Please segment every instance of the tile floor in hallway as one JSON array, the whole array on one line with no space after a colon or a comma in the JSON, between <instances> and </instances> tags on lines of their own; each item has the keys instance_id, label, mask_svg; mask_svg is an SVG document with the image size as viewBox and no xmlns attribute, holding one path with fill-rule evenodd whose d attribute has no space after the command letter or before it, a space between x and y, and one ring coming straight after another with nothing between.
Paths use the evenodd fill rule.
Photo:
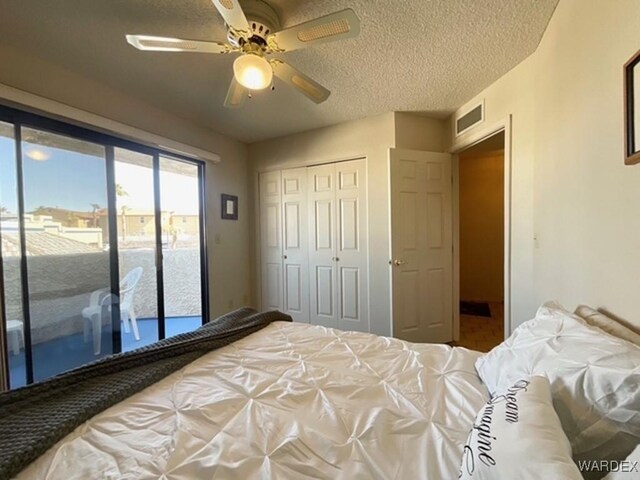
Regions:
<instances>
[{"instance_id":1,"label":"tile floor in hallway","mask_svg":"<svg viewBox=\"0 0 640 480\"><path fill-rule=\"evenodd\" d=\"M491 310L491 318L479 316L464 315L460 315L460 338L458 342L451 342L452 345L465 347L477 351L487 352L504 340L504 305L500 302L488 302Z\"/></svg>"}]
</instances>

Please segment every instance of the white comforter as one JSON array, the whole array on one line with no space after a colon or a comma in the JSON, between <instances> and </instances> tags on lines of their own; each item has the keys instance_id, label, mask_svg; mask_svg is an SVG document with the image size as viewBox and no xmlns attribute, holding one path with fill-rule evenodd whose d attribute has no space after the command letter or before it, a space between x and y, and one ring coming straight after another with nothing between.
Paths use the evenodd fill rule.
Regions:
<instances>
[{"instance_id":1,"label":"white comforter","mask_svg":"<svg viewBox=\"0 0 640 480\"><path fill-rule=\"evenodd\" d=\"M463 448L475 415L489 397L473 368L479 352L439 345L415 344L365 333L348 332L294 323L278 322L231 345L208 354L80 426L19 475L19 479L233 479L434 479L456 479Z\"/></svg>"}]
</instances>

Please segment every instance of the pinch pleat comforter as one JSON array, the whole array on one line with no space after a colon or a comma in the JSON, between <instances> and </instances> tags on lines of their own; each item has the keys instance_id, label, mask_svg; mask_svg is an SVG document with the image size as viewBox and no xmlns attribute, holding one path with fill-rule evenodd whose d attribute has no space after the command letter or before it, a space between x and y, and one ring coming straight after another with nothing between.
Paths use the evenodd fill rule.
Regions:
<instances>
[{"instance_id":1,"label":"pinch pleat comforter","mask_svg":"<svg viewBox=\"0 0 640 480\"><path fill-rule=\"evenodd\" d=\"M170 375L86 421L18 475L18 479L243 479L457 479L462 450L476 414L490 395L475 372L474 364L480 353L444 345L415 344L371 334L342 331L298 323L274 322L257 332L203 356Z\"/></svg>"}]
</instances>

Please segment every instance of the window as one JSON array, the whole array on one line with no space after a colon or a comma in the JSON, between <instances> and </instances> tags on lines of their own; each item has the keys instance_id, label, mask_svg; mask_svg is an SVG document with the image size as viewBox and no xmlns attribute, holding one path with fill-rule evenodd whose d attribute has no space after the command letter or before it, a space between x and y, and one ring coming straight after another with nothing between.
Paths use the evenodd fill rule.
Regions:
<instances>
[{"instance_id":1,"label":"window","mask_svg":"<svg viewBox=\"0 0 640 480\"><path fill-rule=\"evenodd\" d=\"M111 354L140 347L166 337L198 328L208 316L203 191L204 166L202 162L166 153L160 150L6 107L0 107L0 228L4 297L4 308L11 389L41 380ZM162 211L179 208L197 218L196 227L190 230L175 227Z\"/></svg>"}]
</instances>

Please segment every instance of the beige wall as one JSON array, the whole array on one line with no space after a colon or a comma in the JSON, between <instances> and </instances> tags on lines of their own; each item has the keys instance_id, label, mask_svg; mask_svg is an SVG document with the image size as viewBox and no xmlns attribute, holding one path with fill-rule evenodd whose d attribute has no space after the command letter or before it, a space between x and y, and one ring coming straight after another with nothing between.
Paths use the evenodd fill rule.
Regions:
<instances>
[{"instance_id":1,"label":"beige wall","mask_svg":"<svg viewBox=\"0 0 640 480\"><path fill-rule=\"evenodd\" d=\"M445 152L446 140L447 124L445 120L431 118L407 112L395 112L395 147L402 149L406 149L437 152Z\"/></svg>"},{"instance_id":2,"label":"beige wall","mask_svg":"<svg viewBox=\"0 0 640 480\"><path fill-rule=\"evenodd\" d=\"M0 46L0 65L11 65L11 68L0 68L0 83L98 115L173 140L219 154L222 162L218 164L209 163L206 167L207 223L207 241L209 248L209 269L212 315L217 316L228 310L250 302L249 223L248 212L247 149L244 144L193 124L110 88L98 82L78 75L42 60L13 49ZM220 219L220 193L239 195L239 221L233 221Z\"/></svg>"},{"instance_id":3,"label":"beige wall","mask_svg":"<svg viewBox=\"0 0 640 480\"><path fill-rule=\"evenodd\" d=\"M212 311L215 316L241 306L254 304L251 295L251 266L250 257L252 249L250 242L250 180L247 161L247 147L238 141L219 142L220 147L217 152L221 155L222 163L215 165L208 165L207 170L207 192L208 232L207 239L209 252L210 288L211 293ZM238 196L238 220L221 220L221 201L220 197L222 193Z\"/></svg>"},{"instance_id":4,"label":"beige wall","mask_svg":"<svg viewBox=\"0 0 640 480\"><path fill-rule=\"evenodd\" d=\"M640 266L640 167L624 167L623 162L623 113L622 66L640 47L640 3L636 0L561 0L536 52L521 64L476 97L485 99L488 124L509 114L513 115L512 152L513 184L512 240L513 326L533 316L537 304L549 299L557 299L569 309L582 302L597 307L603 307L637 325L640 321L636 299Z\"/></svg>"},{"instance_id":5,"label":"beige wall","mask_svg":"<svg viewBox=\"0 0 640 480\"><path fill-rule=\"evenodd\" d=\"M460 300L501 302L504 298L504 151L461 154L459 162L460 204Z\"/></svg>"}]
</instances>

